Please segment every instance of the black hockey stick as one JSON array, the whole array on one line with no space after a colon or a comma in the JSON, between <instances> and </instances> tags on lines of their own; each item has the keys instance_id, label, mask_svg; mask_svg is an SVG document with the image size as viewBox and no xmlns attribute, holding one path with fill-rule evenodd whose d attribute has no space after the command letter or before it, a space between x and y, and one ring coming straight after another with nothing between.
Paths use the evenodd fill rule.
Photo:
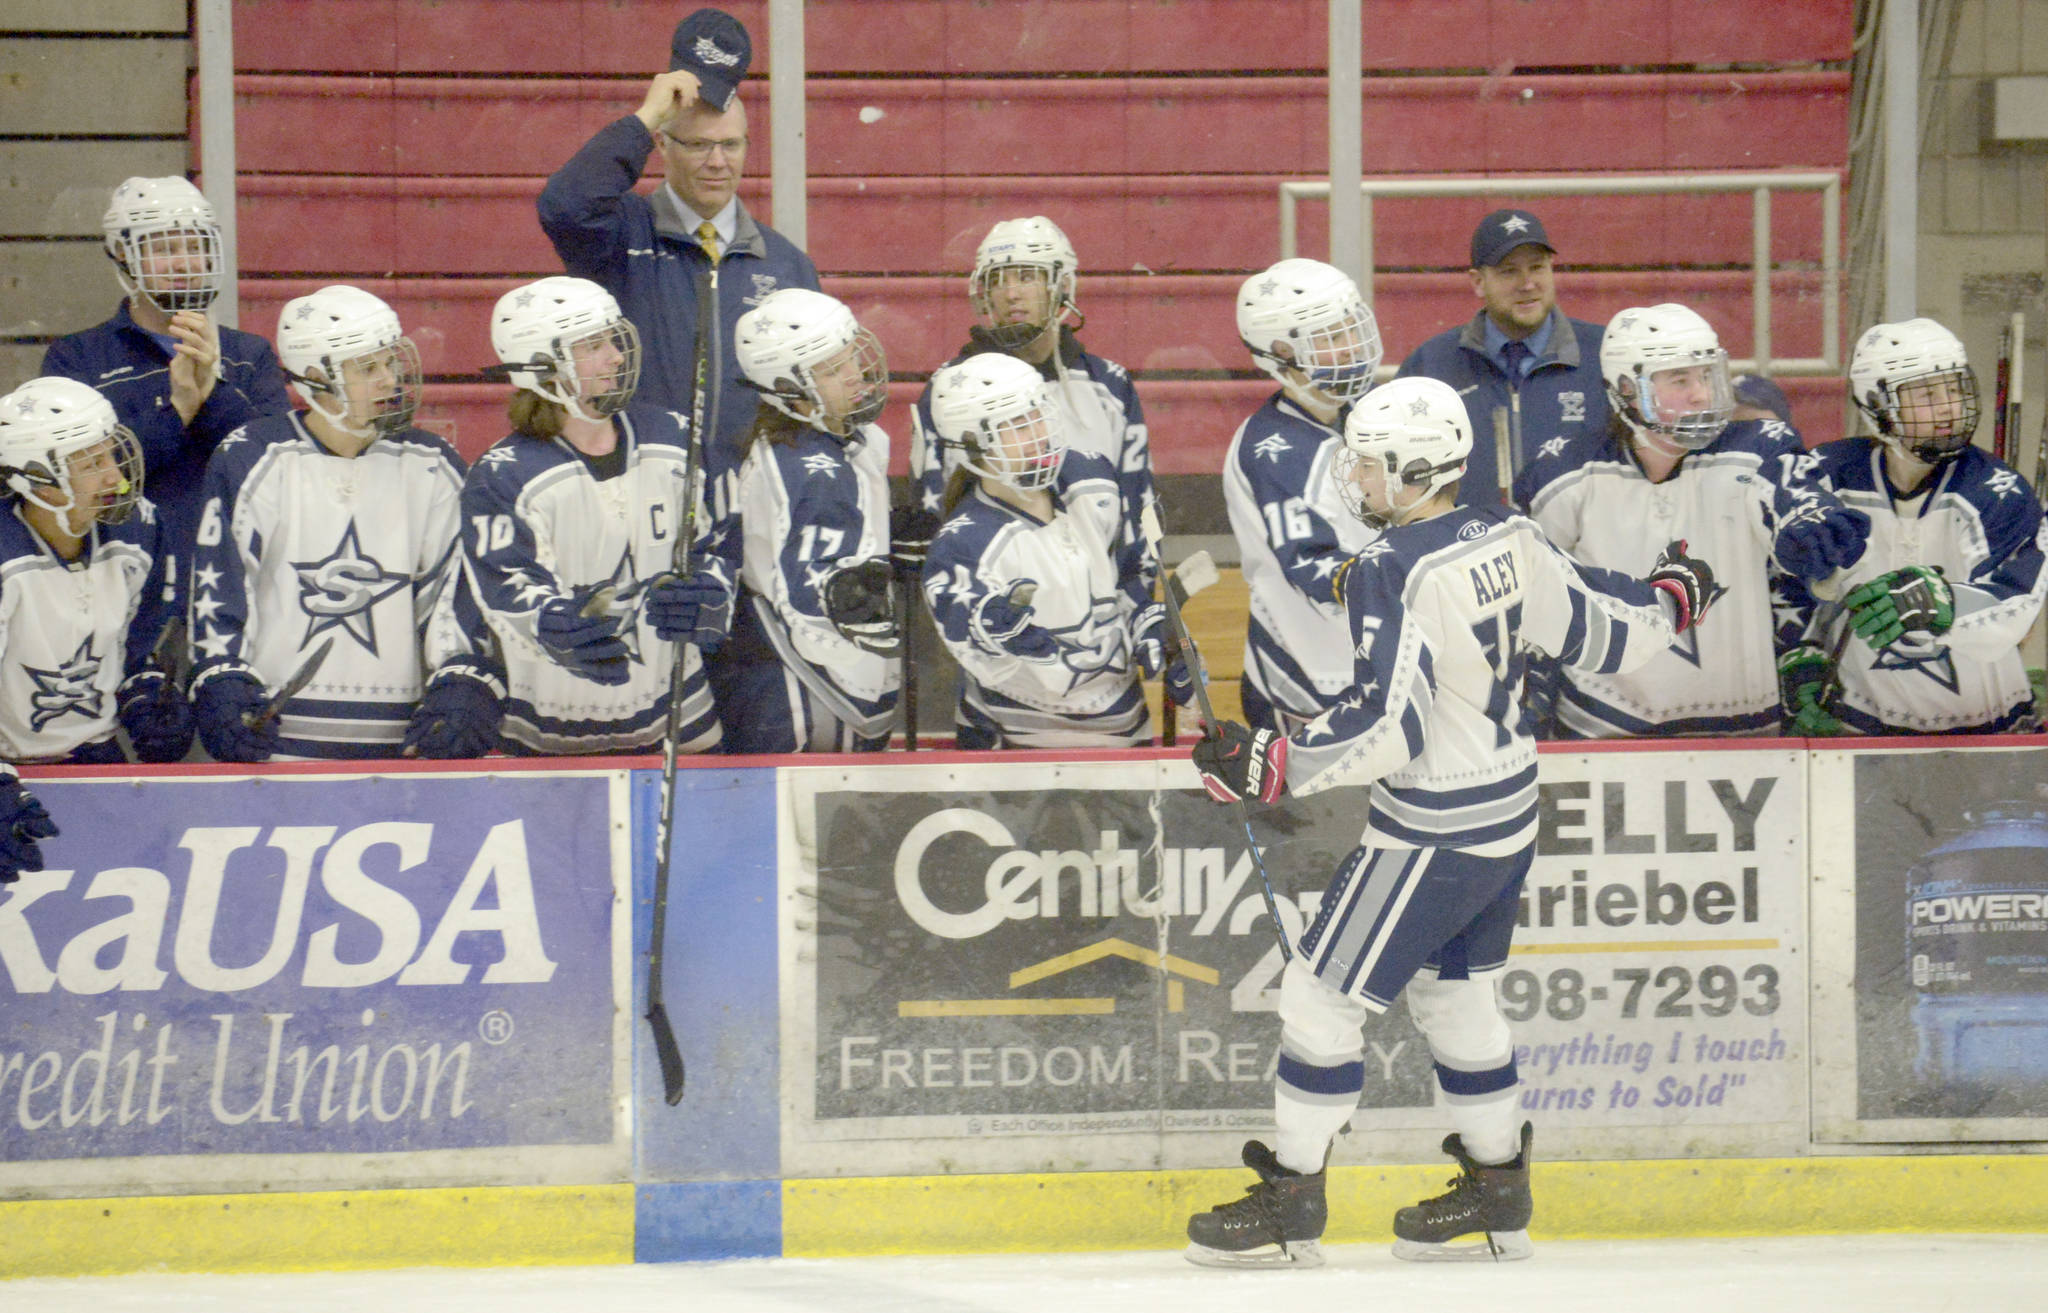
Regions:
<instances>
[{"instance_id":1,"label":"black hockey stick","mask_svg":"<svg viewBox=\"0 0 2048 1313\"><path fill-rule=\"evenodd\" d=\"M1206 674L1197 648L1187 628L1182 609L1187 600L1218 580L1218 572L1207 550L1191 553L1177 567L1163 572L1165 606L1196 694L1206 738L1220 737L1219 723L1208 696ZM1235 800L1236 810L1245 832L1249 854L1257 872L1283 962L1293 958L1275 896L1245 802L1241 796Z\"/></svg>"},{"instance_id":2,"label":"black hockey stick","mask_svg":"<svg viewBox=\"0 0 2048 1313\"><path fill-rule=\"evenodd\" d=\"M904 715L905 751L916 752L918 745L918 705L912 624L915 612L916 584L914 580L898 580L902 691L901 698Z\"/></svg>"},{"instance_id":3,"label":"black hockey stick","mask_svg":"<svg viewBox=\"0 0 2048 1313\"><path fill-rule=\"evenodd\" d=\"M656 839L656 857L647 979L648 1006L645 1015L652 1032L667 1105L679 1105L685 1091L686 1065L663 1000L664 947L676 790L677 755L685 680L685 660L679 644L671 670ZM700 452L707 451L716 410L710 403L710 377L718 361L719 311L716 260L697 282L698 325L690 433L685 448L682 511L672 565L677 578L687 578L691 572Z\"/></svg>"}]
</instances>

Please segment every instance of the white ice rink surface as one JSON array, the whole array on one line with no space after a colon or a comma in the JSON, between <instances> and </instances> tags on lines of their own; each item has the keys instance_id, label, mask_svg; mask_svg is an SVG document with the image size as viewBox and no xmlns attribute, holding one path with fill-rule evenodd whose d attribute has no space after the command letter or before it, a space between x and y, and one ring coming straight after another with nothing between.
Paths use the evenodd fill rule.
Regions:
<instances>
[{"instance_id":1,"label":"white ice rink surface","mask_svg":"<svg viewBox=\"0 0 2048 1313\"><path fill-rule=\"evenodd\" d=\"M1911 1310L1916 1313L2035 1313L2048 1308L2048 1235L1939 1237L1905 1236L1621 1242L1540 1242L1533 1261L1501 1265L1402 1263L1380 1246L1330 1247L1327 1267L1303 1271L1221 1272L1195 1268L1174 1253L814 1260L791 1259L577 1268L499 1269L439 1268L340 1274L217 1276L166 1275L0 1281L0 1310L16 1313L117 1313L121 1310L277 1313L906 1313L939 1310L967 1313L1268 1313L1280 1308L1359 1311L1470 1307L1534 1313L1815 1313Z\"/></svg>"}]
</instances>

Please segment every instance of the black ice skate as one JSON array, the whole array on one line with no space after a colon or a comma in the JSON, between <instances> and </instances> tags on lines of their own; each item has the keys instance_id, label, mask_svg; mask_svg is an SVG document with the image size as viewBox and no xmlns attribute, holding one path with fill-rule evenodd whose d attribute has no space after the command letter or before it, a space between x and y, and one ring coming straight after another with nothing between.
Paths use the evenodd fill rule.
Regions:
<instances>
[{"instance_id":1,"label":"black ice skate","mask_svg":"<svg viewBox=\"0 0 2048 1313\"><path fill-rule=\"evenodd\" d=\"M1327 1222L1324 1172L1306 1175L1285 1168L1262 1142L1247 1141L1241 1160L1262 1179L1248 1188L1244 1197L1192 1216L1186 1229L1191 1242L1185 1256L1195 1264L1219 1267L1321 1266L1320 1238Z\"/></svg>"},{"instance_id":2,"label":"black ice skate","mask_svg":"<svg viewBox=\"0 0 2048 1313\"><path fill-rule=\"evenodd\" d=\"M1411 1261L1507 1261L1528 1258L1533 1252L1526 1230L1533 1212L1528 1169L1533 1128L1526 1122L1521 1131L1519 1157L1498 1167L1476 1164L1467 1153L1458 1134L1447 1136L1442 1150L1454 1158L1461 1168L1448 1193L1399 1210L1394 1218L1394 1257Z\"/></svg>"}]
</instances>

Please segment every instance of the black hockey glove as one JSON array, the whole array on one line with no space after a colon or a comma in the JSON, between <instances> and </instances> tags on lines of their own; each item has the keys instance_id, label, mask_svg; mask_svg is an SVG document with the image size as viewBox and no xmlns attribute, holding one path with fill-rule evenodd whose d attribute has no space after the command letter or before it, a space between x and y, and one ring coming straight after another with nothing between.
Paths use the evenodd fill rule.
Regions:
<instances>
[{"instance_id":1,"label":"black hockey glove","mask_svg":"<svg viewBox=\"0 0 2048 1313\"><path fill-rule=\"evenodd\" d=\"M225 665L206 670L195 680L192 695L198 734L209 756L220 762L258 763L267 760L276 749L279 733L275 718L253 727L246 722L245 713L251 717L260 712L269 699L264 686L245 665Z\"/></svg>"},{"instance_id":2,"label":"black hockey glove","mask_svg":"<svg viewBox=\"0 0 2048 1313\"><path fill-rule=\"evenodd\" d=\"M40 801L12 774L0 774L0 885L12 884L22 873L42 870L45 865L38 840L57 836L61 832Z\"/></svg>"},{"instance_id":3,"label":"black hockey glove","mask_svg":"<svg viewBox=\"0 0 2048 1313\"><path fill-rule=\"evenodd\" d=\"M872 558L836 570L826 581L821 593L827 617L842 635L864 651L893 659L901 653L894 592L894 571L888 559Z\"/></svg>"},{"instance_id":4,"label":"black hockey glove","mask_svg":"<svg viewBox=\"0 0 2048 1313\"><path fill-rule=\"evenodd\" d=\"M1806 736L1830 736L1843 733L1846 727L1828 705L1833 671L1827 656L1816 644L1802 643L1781 656L1777 666L1784 716L1796 733Z\"/></svg>"},{"instance_id":5,"label":"black hockey glove","mask_svg":"<svg viewBox=\"0 0 2048 1313\"><path fill-rule=\"evenodd\" d=\"M893 508L890 519L890 534L892 549L889 560L898 575L908 578L921 576L931 542L942 523L938 515L920 506L906 505Z\"/></svg>"},{"instance_id":6,"label":"black hockey glove","mask_svg":"<svg viewBox=\"0 0 2048 1313\"><path fill-rule=\"evenodd\" d=\"M1875 651L1885 649L1910 634L1944 635L1955 621L1952 589L1938 569L1912 565L1892 572L1863 585L1846 595L1841 601L1849 610L1854 631Z\"/></svg>"},{"instance_id":7,"label":"black hockey glove","mask_svg":"<svg viewBox=\"0 0 2048 1313\"><path fill-rule=\"evenodd\" d=\"M705 652L714 651L730 633L732 618L732 594L715 574L701 571L685 579L664 575L647 589L645 604L647 617L657 636L665 641L680 641L697 646Z\"/></svg>"},{"instance_id":8,"label":"black hockey glove","mask_svg":"<svg viewBox=\"0 0 2048 1313\"><path fill-rule=\"evenodd\" d=\"M1192 757L1208 793L1216 802L1227 803L1246 798L1268 803L1275 801L1286 789L1285 774L1289 739L1270 729L1253 730L1236 722L1224 721L1194 747Z\"/></svg>"},{"instance_id":9,"label":"black hockey glove","mask_svg":"<svg viewBox=\"0 0 2048 1313\"><path fill-rule=\"evenodd\" d=\"M1059 649L1058 641L1049 631L1032 622L1033 609L1027 601L1016 600L1035 590L1035 581L1025 580L1015 585L1005 594L990 594L977 605L969 621L970 635L982 646L1027 660L1046 661L1056 657Z\"/></svg>"},{"instance_id":10,"label":"black hockey glove","mask_svg":"<svg viewBox=\"0 0 2048 1313\"><path fill-rule=\"evenodd\" d=\"M1147 679L1160 678L1166 695L1179 705L1186 706L1194 696L1193 678L1177 637L1170 631L1164 605L1155 603L1139 612L1134 620L1134 654L1141 676Z\"/></svg>"},{"instance_id":11,"label":"black hockey glove","mask_svg":"<svg viewBox=\"0 0 2048 1313\"><path fill-rule=\"evenodd\" d=\"M184 760L196 733L193 706L164 671L148 667L125 679L117 693L117 718L128 735L137 760L146 763L166 763Z\"/></svg>"},{"instance_id":12,"label":"black hockey glove","mask_svg":"<svg viewBox=\"0 0 2048 1313\"><path fill-rule=\"evenodd\" d=\"M1677 540L1668 545L1660 555L1646 581L1652 586L1668 593L1677 604L1678 614L1675 632L1681 634L1698 625L1719 593L1711 569L1705 562L1686 555L1686 540Z\"/></svg>"},{"instance_id":13,"label":"black hockey glove","mask_svg":"<svg viewBox=\"0 0 2048 1313\"><path fill-rule=\"evenodd\" d=\"M484 671L464 666L444 667L429 683L409 722L403 741L403 756L431 759L465 759L485 756L497 746L503 714L503 687Z\"/></svg>"},{"instance_id":14,"label":"black hockey glove","mask_svg":"<svg viewBox=\"0 0 2048 1313\"><path fill-rule=\"evenodd\" d=\"M629 650L619 634L624 624L631 623L631 609L584 616L582 598L559 597L543 605L536 615L535 634L539 643L558 664L575 674L603 685L625 685L631 677Z\"/></svg>"},{"instance_id":15,"label":"black hockey glove","mask_svg":"<svg viewBox=\"0 0 2048 1313\"><path fill-rule=\"evenodd\" d=\"M1774 545L1774 553L1781 568L1809 583L1824 579L1835 571L1851 564L1862 557L1870 530L1870 518L1862 512L1814 499L1794 510L1779 523Z\"/></svg>"}]
</instances>

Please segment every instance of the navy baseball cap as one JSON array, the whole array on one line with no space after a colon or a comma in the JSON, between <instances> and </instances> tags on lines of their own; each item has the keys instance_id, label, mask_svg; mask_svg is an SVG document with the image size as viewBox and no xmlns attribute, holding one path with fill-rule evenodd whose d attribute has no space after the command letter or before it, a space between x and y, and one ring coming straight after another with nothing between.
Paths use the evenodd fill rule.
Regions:
<instances>
[{"instance_id":1,"label":"navy baseball cap","mask_svg":"<svg viewBox=\"0 0 2048 1313\"><path fill-rule=\"evenodd\" d=\"M669 70L687 69L698 75L701 98L721 111L729 110L739 85L749 70L752 51L750 38L743 24L731 15L714 8L702 8L690 14L678 24L673 34Z\"/></svg>"},{"instance_id":2,"label":"navy baseball cap","mask_svg":"<svg viewBox=\"0 0 2048 1313\"><path fill-rule=\"evenodd\" d=\"M1791 408L1787 396L1776 382L1765 376L1745 373L1732 381L1731 389L1737 403L1769 412L1785 423L1791 423Z\"/></svg>"},{"instance_id":3,"label":"navy baseball cap","mask_svg":"<svg viewBox=\"0 0 2048 1313\"><path fill-rule=\"evenodd\" d=\"M1471 243L1471 268L1482 268L1497 264L1518 246L1533 244L1555 253L1540 220L1527 210L1503 209L1487 215L1474 231Z\"/></svg>"}]
</instances>

